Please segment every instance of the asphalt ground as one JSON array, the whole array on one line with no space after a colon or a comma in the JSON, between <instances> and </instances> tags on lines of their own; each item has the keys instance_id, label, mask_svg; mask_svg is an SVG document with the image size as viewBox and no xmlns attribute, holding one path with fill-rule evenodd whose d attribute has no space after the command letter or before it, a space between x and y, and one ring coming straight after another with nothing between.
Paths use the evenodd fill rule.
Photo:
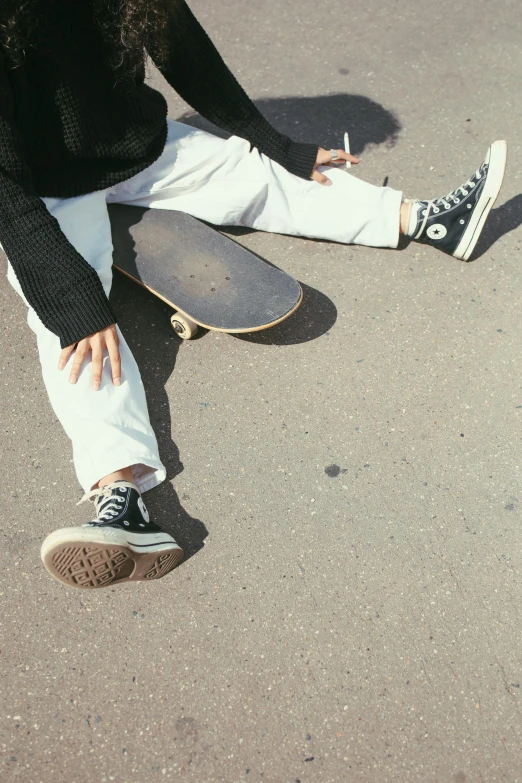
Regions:
<instances>
[{"instance_id":1,"label":"asphalt ground","mask_svg":"<svg viewBox=\"0 0 522 783\"><path fill-rule=\"evenodd\" d=\"M235 239L302 281L306 300L292 319L268 332L241 338L210 333L184 344L170 332L168 308L120 277L112 293L121 324L141 367L169 481L147 496L155 519L174 533L188 553L183 565L161 581L96 591L74 591L50 580L39 560L40 541L54 528L87 521L65 436L47 402L32 334L25 323L24 307L3 277L0 284L2 480L1 613L1 779L34 783L154 783L166 780L200 783L502 783L522 781L521 540L520 436L521 388L521 13L513 0L366 2L192 0L192 6L245 88L275 126L300 140L339 147L345 128L362 160L356 176L427 198L446 194L477 169L491 140L508 139L509 161L505 184L471 263L462 263L425 246L404 243L400 250L380 250L243 231L230 232ZM171 116L208 128L154 73L151 78L169 95Z\"/></svg>"}]
</instances>

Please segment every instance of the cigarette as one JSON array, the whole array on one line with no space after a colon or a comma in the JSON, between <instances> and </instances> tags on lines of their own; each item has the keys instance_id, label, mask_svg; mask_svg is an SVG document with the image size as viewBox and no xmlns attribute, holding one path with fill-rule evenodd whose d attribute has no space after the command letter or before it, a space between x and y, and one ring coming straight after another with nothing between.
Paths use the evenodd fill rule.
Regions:
<instances>
[{"instance_id":1,"label":"cigarette","mask_svg":"<svg viewBox=\"0 0 522 783\"><path fill-rule=\"evenodd\" d=\"M344 144L345 152L350 155L350 150L349 137L348 132L345 132L344 137ZM351 162L346 160L345 164L345 168L347 169L351 167Z\"/></svg>"}]
</instances>

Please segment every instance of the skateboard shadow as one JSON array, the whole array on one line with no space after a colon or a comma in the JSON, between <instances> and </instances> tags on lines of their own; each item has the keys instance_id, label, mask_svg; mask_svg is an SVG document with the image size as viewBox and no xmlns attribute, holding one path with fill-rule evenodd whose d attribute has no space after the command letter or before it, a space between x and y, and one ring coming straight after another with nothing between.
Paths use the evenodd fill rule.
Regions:
<instances>
[{"instance_id":1,"label":"skateboard shadow","mask_svg":"<svg viewBox=\"0 0 522 783\"><path fill-rule=\"evenodd\" d=\"M167 472L167 480L147 496L147 506L151 513L152 519L157 520L161 527L173 536L185 552L184 562L202 549L208 532L203 522L187 513L170 481L184 470L178 448L171 436L171 418L169 401L165 386L174 369L180 344L179 340L175 339L165 314L166 306L149 293L121 274L115 274L113 287L110 298L118 315L118 320L140 369L147 397L150 419L158 441L160 455Z\"/></svg>"},{"instance_id":2,"label":"skateboard shadow","mask_svg":"<svg viewBox=\"0 0 522 783\"><path fill-rule=\"evenodd\" d=\"M288 319L273 327L260 331L229 335L238 339L254 343L268 345L296 345L314 340L328 332L336 322L337 316L337 310L334 304L326 295L306 284L300 282L303 293L303 299L301 305Z\"/></svg>"},{"instance_id":3,"label":"skateboard shadow","mask_svg":"<svg viewBox=\"0 0 522 783\"><path fill-rule=\"evenodd\" d=\"M337 310L333 302L323 293L299 280L303 293L302 303L294 313L280 324L263 330L241 333L230 333L230 336L253 343L269 345L292 345L311 341L321 336L330 330L337 320ZM216 230L222 232L239 243L242 236L255 232L254 228L233 226L217 226L202 220ZM249 252L256 256L272 267L279 269L281 268L249 248Z\"/></svg>"},{"instance_id":4,"label":"skateboard shadow","mask_svg":"<svg viewBox=\"0 0 522 783\"><path fill-rule=\"evenodd\" d=\"M289 136L296 141L309 142L316 140L326 147L343 147L343 133L349 131L351 152L356 155L361 154L367 147L384 144L390 147L395 146L402 127L398 118L394 113L366 96L354 94L332 93L334 94L312 97L288 97L260 99L255 101L256 105L269 122L281 132ZM198 114L190 111L176 119L224 138L229 136Z\"/></svg>"}]
</instances>

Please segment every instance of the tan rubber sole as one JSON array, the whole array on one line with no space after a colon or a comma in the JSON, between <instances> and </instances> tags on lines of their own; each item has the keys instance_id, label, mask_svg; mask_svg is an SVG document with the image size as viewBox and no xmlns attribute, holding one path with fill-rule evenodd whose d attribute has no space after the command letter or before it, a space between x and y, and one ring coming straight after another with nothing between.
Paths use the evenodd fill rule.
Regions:
<instances>
[{"instance_id":1,"label":"tan rubber sole","mask_svg":"<svg viewBox=\"0 0 522 783\"><path fill-rule=\"evenodd\" d=\"M171 539L172 543L159 544L154 551L138 551L131 545L123 543L109 542L82 541L84 530L57 530L44 541L41 554L43 563L47 571L57 580L72 587L94 589L132 581L146 581L163 577L177 566L183 558L183 551L170 536L163 536L163 539Z\"/></svg>"}]
</instances>

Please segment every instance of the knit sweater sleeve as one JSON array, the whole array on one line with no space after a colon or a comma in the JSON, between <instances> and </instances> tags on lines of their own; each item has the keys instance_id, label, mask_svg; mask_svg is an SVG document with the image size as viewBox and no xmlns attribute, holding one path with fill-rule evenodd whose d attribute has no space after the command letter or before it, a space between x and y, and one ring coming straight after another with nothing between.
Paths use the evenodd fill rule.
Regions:
<instances>
[{"instance_id":1,"label":"knit sweater sleeve","mask_svg":"<svg viewBox=\"0 0 522 783\"><path fill-rule=\"evenodd\" d=\"M173 4L173 11L170 18L168 33L169 53L165 63L158 62L158 67L169 83L188 104L207 119L228 132L246 139L259 150L297 176L307 179L311 176L318 152L318 145L295 142L273 128L254 105L226 65L210 39L197 20L184 0L176 0ZM154 61L153 46L150 54Z\"/></svg>"},{"instance_id":2,"label":"knit sweater sleeve","mask_svg":"<svg viewBox=\"0 0 522 783\"><path fill-rule=\"evenodd\" d=\"M81 339L114 323L115 319L98 275L73 247L34 189L29 166L25 160L22 146L13 117L11 90L0 52L0 242L13 268L26 299L49 330L59 336L62 348L75 343Z\"/></svg>"}]
</instances>

